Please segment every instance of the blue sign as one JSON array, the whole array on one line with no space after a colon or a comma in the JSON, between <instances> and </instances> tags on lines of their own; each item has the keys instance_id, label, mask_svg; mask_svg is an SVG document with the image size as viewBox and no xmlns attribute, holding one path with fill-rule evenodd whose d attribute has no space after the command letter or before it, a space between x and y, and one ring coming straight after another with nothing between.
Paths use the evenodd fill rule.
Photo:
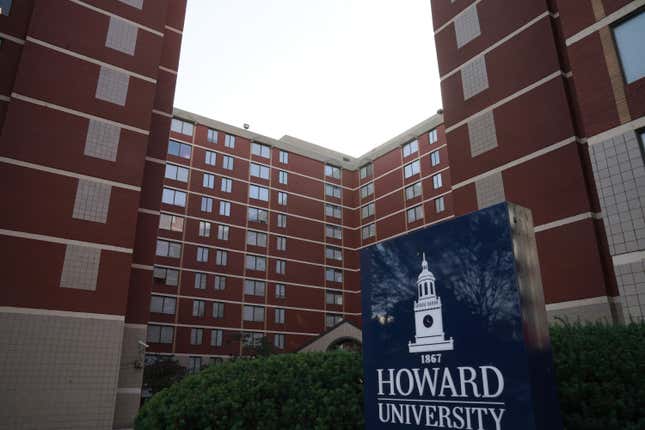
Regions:
<instances>
[{"instance_id":1,"label":"blue sign","mask_svg":"<svg viewBox=\"0 0 645 430\"><path fill-rule=\"evenodd\" d=\"M361 268L365 411L366 429L418 428L484 430L561 430L562 426L557 397L536 251L529 210L504 203L374 245L361 251Z\"/></svg>"}]
</instances>

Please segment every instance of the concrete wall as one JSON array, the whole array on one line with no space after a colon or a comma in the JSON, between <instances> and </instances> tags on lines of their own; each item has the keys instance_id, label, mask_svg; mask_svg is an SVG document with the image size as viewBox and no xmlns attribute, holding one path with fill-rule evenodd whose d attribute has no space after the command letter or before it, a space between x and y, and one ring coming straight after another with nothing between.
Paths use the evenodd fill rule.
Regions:
<instances>
[{"instance_id":1,"label":"concrete wall","mask_svg":"<svg viewBox=\"0 0 645 430\"><path fill-rule=\"evenodd\" d=\"M14 430L21 429L111 429L113 418L123 334L123 317L107 315L2 307L0 311L0 378L3 387L0 393L0 429Z\"/></svg>"}]
</instances>

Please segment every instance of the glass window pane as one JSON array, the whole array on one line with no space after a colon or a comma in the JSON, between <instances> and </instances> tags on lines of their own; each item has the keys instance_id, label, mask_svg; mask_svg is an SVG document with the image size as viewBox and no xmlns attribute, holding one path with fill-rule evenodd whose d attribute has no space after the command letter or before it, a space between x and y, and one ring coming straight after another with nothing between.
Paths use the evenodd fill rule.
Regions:
<instances>
[{"instance_id":1,"label":"glass window pane","mask_svg":"<svg viewBox=\"0 0 645 430\"><path fill-rule=\"evenodd\" d=\"M627 83L631 83L645 77L645 54L643 51L643 41L645 41L645 12L642 12L621 23L614 28L614 34L618 51L626 81Z\"/></svg>"}]
</instances>

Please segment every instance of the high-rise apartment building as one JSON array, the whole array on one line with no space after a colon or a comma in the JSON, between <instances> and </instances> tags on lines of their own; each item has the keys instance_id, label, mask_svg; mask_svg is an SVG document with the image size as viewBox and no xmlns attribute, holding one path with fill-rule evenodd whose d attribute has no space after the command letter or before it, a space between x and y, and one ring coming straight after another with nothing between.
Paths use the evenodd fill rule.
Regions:
<instances>
[{"instance_id":1,"label":"high-rise apartment building","mask_svg":"<svg viewBox=\"0 0 645 430\"><path fill-rule=\"evenodd\" d=\"M450 170L441 117L437 114L357 159L287 136L278 140L176 109L168 145L158 157L159 169L166 176L160 189L159 231L156 246L147 342L151 354L174 354L192 371L214 359L249 353L264 339L274 351L295 351L344 319L360 326L360 249L387 239L452 217Z\"/></svg>"},{"instance_id":2,"label":"high-rise apartment building","mask_svg":"<svg viewBox=\"0 0 645 430\"><path fill-rule=\"evenodd\" d=\"M642 316L645 309L645 274L642 255L645 244L642 138L645 106L645 64L640 46L645 38L645 1L568 0L432 0L431 4L441 82L447 140L450 155L454 211L457 216L506 199L532 209L546 300L551 316L614 320Z\"/></svg>"},{"instance_id":3,"label":"high-rise apartment building","mask_svg":"<svg viewBox=\"0 0 645 430\"><path fill-rule=\"evenodd\" d=\"M159 189L149 187L158 173L154 160L155 148L166 146L171 117L186 0L1 0L0 13L0 196L5 205L0 215L2 293L0 297L0 374L3 382L0 429L32 428L99 429L130 427L139 404L147 320L141 319L137 299L148 294L136 280L152 274L151 265L158 220L142 210L148 200L158 201Z\"/></svg>"}]
</instances>

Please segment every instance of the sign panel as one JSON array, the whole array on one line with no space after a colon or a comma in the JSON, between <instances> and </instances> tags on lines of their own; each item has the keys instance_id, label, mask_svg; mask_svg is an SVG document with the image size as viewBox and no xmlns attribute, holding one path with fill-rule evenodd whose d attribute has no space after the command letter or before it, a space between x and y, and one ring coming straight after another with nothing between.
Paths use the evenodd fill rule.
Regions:
<instances>
[{"instance_id":1,"label":"sign panel","mask_svg":"<svg viewBox=\"0 0 645 430\"><path fill-rule=\"evenodd\" d=\"M504 203L378 244L361 251L361 267L366 429L418 428L484 430L557 430L562 428L556 392L540 276L530 211Z\"/></svg>"}]
</instances>

